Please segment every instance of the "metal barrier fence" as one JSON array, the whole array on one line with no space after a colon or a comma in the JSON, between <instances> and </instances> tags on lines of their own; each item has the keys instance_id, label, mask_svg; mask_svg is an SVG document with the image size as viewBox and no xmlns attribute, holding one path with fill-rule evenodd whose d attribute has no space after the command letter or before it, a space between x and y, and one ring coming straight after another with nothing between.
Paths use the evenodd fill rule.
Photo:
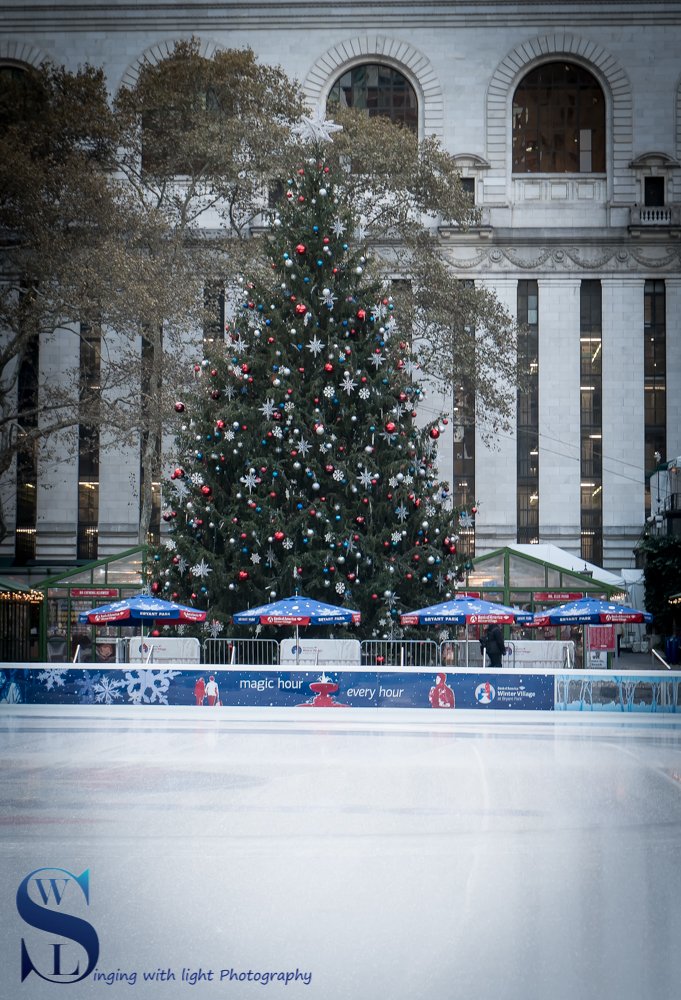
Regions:
<instances>
[{"instance_id":1,"label":"metal barrier fence","mask_svg":"<svg viewBox=\"0 0 681 1000\"><path fill-rule=\"evenodd\" d=\"M453 669L466 667L477 669L489 666L489 660L483 658L482 650L477 639L461 640L446 640L439 643L433 640L381 640L362 640L360 644L361 665L369 668L386 667L422 668L427 667ZM280 666L280 643L273 639L216 638L205 640L203 644L203 662L210 665ZM516 651L513 643L509 643L503 659L503 667L521 666L525 669L540 669L548 664L546 659L531 660L524 657L516 663ZM565 642L562 663L556 662L549 665L570 669L575 667L573 645ZM309 662L300 668L311 668ZM344 663L340 658L336 663L340 666Z\"/></svg>"},{"instance_id":2,"label":"metal barrier fence","mask_svg":"<svg viewBox=\"0 0 681 1000\"><path fill-rule=\"evenodd\" d=\"M482 653L478 640L446 640L440 643L439 651L440 657L440 664L444 667L467 667L478 668L482 667Z\"/></svg>"},{"instance_id":3,"label":"metal barrier fence","mask_svg":"<svg viewBox=\"0 0 681 1000\"><path fill-rule=\"evenodd\" d=\"M366 640L361 642L361 665L372 667L381 666L419 667L437 666L439 661L439 653L437 643L431 640Z\"/></svg>"},{"instance_id":4,"label":"metal barrier fence","mask_svg":"<svg viewBox=\"0 0 681 1000\"><path fill-rule=\"evenodd\" d=\"M217 638L205 640L203 646L203 659L204 663L217 666L222 665L238 664L258 666L279 665L279 642L272 639L243 639Z\"/></svg>"},{"instance_id":5,"label":"metal barrier fence","mask_svg":"<svg viewBox=\"0 0 681 1000\"><path fill-rule=\"evenodd\" d=\"M361 665L370 667L383 666L425 667L439 665L440 653L437 642L430 640L366 640L361 642ZM203 646L203 661L210 665L246 665L259 666L280 665L279 641L271 639L247 639L217 638L205 640Z\"/></svg>"}]
</instances>

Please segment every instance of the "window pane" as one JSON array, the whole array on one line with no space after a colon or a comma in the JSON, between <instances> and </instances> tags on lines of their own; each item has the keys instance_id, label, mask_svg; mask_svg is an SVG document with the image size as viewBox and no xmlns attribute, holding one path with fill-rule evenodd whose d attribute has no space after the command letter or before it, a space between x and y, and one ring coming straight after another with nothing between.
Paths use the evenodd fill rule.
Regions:
<instances>
[{"instance_id":1,"label":"window pane","mask_svg":"<svg viewBox=\"0 0 681 1000\"><path fill-rule=\"evenodd\" d=\"M549 173L582 172L605 172L605 105L603 93L595 77L583 68L570 64L553 63L538 67L525 77L515 92L512 115L513 141L513 171L520 173L540 172Z\"/></svg>"},{"instance_id":2,"label":"window pane","mask_svg":"<svg viewBox=\"0 0 681 1000\"><path fill-rule=\"evenodd\" d=\"M335 105L363 110L370 116L383 116L417 134L418 128L418 105L416 93L407 79L400 73L391 67L379 64L363 64L345 72L332 87L328 99L328 109L331 114Z\"/></svg>"}]
</instances>

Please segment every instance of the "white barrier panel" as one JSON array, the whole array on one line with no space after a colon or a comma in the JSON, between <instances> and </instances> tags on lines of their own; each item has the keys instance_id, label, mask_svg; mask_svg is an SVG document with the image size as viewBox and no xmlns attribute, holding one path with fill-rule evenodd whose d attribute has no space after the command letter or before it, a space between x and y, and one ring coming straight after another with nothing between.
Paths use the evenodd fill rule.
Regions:
<instances>
[{"instance_id":1,"label":"white barrier panel","mask_svg":"<svg viewBox=\"0 0 681 1000\"><path fill-rule=\"evenodd\" d=\"M143 638L137 636L129 639L128 657L130 663L201 663L201 649L199 639L190 637L155 637L147 636Z\"/></svg>"},{"instance_id":2,"label":"white barrier panel","mask_svg":"<svg viewBox=\"0 0 681 1000\"><path fill-rule=\"evenodd\" d=\"M327 664L359 665L361 661L361 646L359 640L353 639L300 639L296 642L295 636L280 642L280 664L322 665Z\"/></svg>"},{"instance_id":3,"label":"white barrier panel","mask_svg":"<svg viewBox=\"0 0 681 1000\"><path fill-rule=\"evenodd\" d=\"M532 664L553 668L573 668L575 660L575 645L573 641L543 640L510 640L505 643L508 652L504 657L503 666L523 667ZM511 663L507 662L510 657Z\"/></svg>"}]
</instances>

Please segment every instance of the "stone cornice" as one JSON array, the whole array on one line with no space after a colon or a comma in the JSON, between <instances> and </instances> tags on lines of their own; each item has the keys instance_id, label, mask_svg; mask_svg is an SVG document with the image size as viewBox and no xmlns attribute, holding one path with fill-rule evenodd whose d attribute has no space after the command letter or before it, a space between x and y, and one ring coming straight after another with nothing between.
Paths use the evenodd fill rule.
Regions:
<instances>
[{"instance_id":1,"label":"stone cornice","mask_svg":"<svg viewBox=\"0 0 681 1000\"><path fill-rule=\"evenodd\" d=\"M136 29L207 31L230 29L270 30L298 26L309 28L349 27L355 30L390 25L391 30L401 27L501 27L531 24L535 27L557 28L580 25L656 26L681 25L681 3L664 0L606 0L600 3L518 2L511 0L452 2L445 0L377 0L369 5L352 0L336 0L331 4L310 0L290 3L285 0L256 0L247 4L236 0L226 3L185 0L142 3L129 0L60 0L31 0L25 3L7 3L0 12L0 20L4 31L32 33L49 29L72 32L96 30L125 31Z\"/></svg>"}]
</instances>

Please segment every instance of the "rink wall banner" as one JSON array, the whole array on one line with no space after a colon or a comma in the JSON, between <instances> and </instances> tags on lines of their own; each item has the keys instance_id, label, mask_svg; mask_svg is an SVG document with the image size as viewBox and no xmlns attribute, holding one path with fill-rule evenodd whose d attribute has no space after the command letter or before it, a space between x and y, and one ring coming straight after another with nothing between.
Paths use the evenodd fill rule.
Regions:
<instances>
[{"instance_id":1,"label":"rink wall banner","mask_svg":"<svg viewBox=\"0 0 681 1000\"><path fill-rule=\"evenodd\" d=\"M569 674L555 674L555 707L557 711L638 713L659 714L681 714L681 678L664 673L637 675L627 673L576 671Z\"/></svg>"},{"instance_id":2,"label":"rink wall banner","mask_svg":"<svg viewBox=\"0 0 681 1000\"><path fill-rule=\"evenodd\" d=\"M0 703L38 705L137 705L194 706L207 710L223 707L332 708L388 708L492 711L496 710L681 713L681 677L670 678L668 673L652 675L615 674L605 671L560 671L478 670L454 671L345 668L337 670L237 667L208 669L180 664L167 667L125 665L57 666L48 664L0 669Z\"/></svg>"}]
</instances>

